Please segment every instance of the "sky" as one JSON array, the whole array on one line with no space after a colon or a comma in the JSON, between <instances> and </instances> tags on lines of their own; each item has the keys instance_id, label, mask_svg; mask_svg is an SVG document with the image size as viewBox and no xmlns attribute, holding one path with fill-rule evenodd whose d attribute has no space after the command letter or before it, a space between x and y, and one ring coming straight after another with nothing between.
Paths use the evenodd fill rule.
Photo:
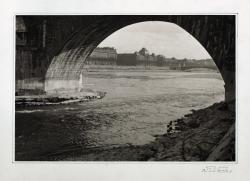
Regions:
<instances>
[{"instance_id":1,"label":"sky","mask_svg":"<svg viewBox=\"0 0 250 181\"><path fill-rule=\"evenodd\" d=\"M180 27L172 23L163 22L157 21L148 21L130 25L123 28L115 32L108 37L102 42L97 47L103 47L107 46L116 48L118 53L133 53L140 50L143 46L144 47L149 50L149 53L161 54L168 58L174 57L177 58L188 58L201 59L210 58L210 56L200 43L186 31Z\"/></svg>"}]
</instances>

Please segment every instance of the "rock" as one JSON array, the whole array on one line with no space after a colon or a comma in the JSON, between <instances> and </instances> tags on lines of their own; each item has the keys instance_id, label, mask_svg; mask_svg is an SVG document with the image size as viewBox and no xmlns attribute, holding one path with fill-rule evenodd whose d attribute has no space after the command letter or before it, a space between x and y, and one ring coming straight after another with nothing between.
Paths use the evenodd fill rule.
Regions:
<instances>
[{"instance_id":1,"label":"rock","mask_svg":"<svg viewBox=\"0 0 250 181\"><path fill-rule=\"evenodd\" d=\"M186 161L201 161L199 157L197 156L186 156Z\"/></svg>"},{"instance_id":2,"label":"rock","mask_svg":"<svg viewBox=\"0 0 250 181\"><path fill-rule=\"evenodd\" d=\"M209 155L207 159L207 161L235 161L235 140L235 124L233 124L228 131L220 141L218 145L214 147L212 152Z\"/></svg>"},{"instance_id":3,"label":"rock","mask_svg":"<svg viewBox=\"0 0 250 181\"><path fill-rule=\"evenodd\" d=\"M193 113L195 113L197 111L193 109L189 110Z\"/></svg>"},{"instance_id":4,"label":"rock","mask_svg":"<svg viewBox=\"0 0 250 181\"><path fill-rule=\"evenodd\" d=\"M219 110L223 111L228 110L228 104L226 103L224 103L218 107L218 111Z\"/></svg>"},{"instance_id":5,"label":"rock","mask_svg":"<svg viewBox=\"0 0 250 181\"><path fill-rule=\"evenodd\" d=\"M186 124L191 128L196 128L200 126L200 123L196 120L191 120Z\"/></svg>"},{"instance_id":6,"label":"rock","mask_svg":"<svg viewBox=\"0 0 250 181\"><path fill-rule=\"evenodd\" d=\"M152 157L147 160L148 161L156 161L156 158Z\"/></svg>"}]
</instances>

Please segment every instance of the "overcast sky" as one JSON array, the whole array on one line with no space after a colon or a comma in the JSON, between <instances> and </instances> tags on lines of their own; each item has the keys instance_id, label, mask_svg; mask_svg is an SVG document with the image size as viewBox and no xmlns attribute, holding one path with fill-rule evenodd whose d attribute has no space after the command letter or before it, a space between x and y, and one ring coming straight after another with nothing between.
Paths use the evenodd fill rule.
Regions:
<instances>
[{"instance_id":1,"label":"overcast sky","mask_svg":"<svg viewBox=\"0 0 250 181\"><path fill-rule=\"evenodd\" d=\"M107 46L116 48L118 53L132 53L139 50L143 47L147 48L150 53L160 54L164 55L169 58L173 57L180 58L196 58L194 59L210 58L210 56L207 52L199 43L199 42L188 33L177 25L170 23L154 21L150 21L146 22L142 22L127 26L115 32L108 37L102 42L98 46L100 47Z\"/></svg>"}]
</instances>

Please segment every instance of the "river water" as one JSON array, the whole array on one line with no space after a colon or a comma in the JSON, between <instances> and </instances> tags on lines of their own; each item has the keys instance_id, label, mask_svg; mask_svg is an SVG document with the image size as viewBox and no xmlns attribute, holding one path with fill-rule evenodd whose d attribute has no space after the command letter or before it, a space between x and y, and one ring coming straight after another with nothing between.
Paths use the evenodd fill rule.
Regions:
<instances>
[{"instance_id":1,"label":"river water","mask_svg":"<svg viewBox=\"0 0 250 181\"><path fill-rule=\"evenodd\" d=\"M178 71L156 70L97 70L84 71L83 88L88 89L107 92L106 96L102 99L90 102L71 105L40 107L21 109L16 110L16 122L25 120L40 121L45 125L54 124L34 138L38 142L42 139L54 139L58 136L58 144L65 144L62 142L79 141L86 147L103 147L128 144L139 145L147 143L154 140L156 135L162 134L166 133L168 121L177 119L190 112L191 109L198 109L206 107L216 102L224 100L224 84L220 74L214 71L196 71L188 72ZM66 139L61 139L59 135L64 135Z\"/></svg>"}]
</instances>

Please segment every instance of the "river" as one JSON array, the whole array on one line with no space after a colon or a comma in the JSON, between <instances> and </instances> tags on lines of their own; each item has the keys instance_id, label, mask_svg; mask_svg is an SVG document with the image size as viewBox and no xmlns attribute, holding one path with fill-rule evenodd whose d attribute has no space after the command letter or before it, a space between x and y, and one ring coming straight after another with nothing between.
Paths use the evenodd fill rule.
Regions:
<instances>
[{"instance_id":1,"label":"river","mask_svg":"<svg viewBox=\"0 0 250 181\"><path fill-rule=\"evenodd\" d=\"M155 140L154 136L166 133L168 121L177 119L190 112L191 109L198 109L206 107L216 102L224 100L224 84L220 74L215 71L193 71L189 72L179 71L155 70L142 70L124 69L120 70L100 69L84 71L83 88L88 89L107 92L106 96L102 99L90 102L71 105L64 105L41 107L20 108L16 110L16 124L21 123L17 126L16 141L18 151L25 149L30 150L34 149L46 151L56 149L55 145L59 146L64 145L70 142L78 143L87 148L96 147L104 147L117 146L126 144L139 145L145 144ZM37 130L32 132L22 129L25 125L30 124L30 129ZM41 122L39 127L35 122ZM32 144L32 148L27 148Z\"/></svg>"}]
</instances>

